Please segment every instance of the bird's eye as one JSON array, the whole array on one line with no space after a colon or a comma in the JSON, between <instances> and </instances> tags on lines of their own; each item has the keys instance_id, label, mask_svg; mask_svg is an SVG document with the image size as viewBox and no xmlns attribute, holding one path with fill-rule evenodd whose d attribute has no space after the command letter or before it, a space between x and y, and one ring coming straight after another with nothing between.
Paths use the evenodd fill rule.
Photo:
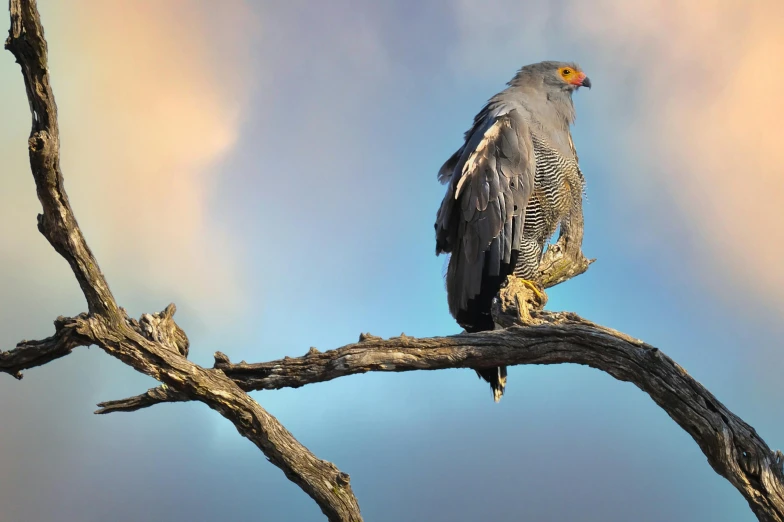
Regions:
<instances>
[{"instance_id":1,"label":"bird's eye","mask_svg":"<svg viewBox=\"0 0 784 522\"><path fill-rule=\"evenodd\" d=\"M568 75L571 74L572 71L569 69L564 69L563 72L564 75Z\"/></svg>"}]
</instances>

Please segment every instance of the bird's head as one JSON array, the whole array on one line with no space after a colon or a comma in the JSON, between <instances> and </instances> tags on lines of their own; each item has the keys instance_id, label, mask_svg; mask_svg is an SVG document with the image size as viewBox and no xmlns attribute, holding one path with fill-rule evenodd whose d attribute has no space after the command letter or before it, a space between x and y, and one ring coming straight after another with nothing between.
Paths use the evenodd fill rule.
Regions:
<instances>
[{"instance_id":1,"label":"bird's head","mask_svg":"<svg viewBox=\"0 0 784 522\"><path fill-rule=\"evenodd\" d=\"M521 80L525 79L532 80L534 84L540 84L549 89L564 91L571 93L581 87L591 87L591 82L580 66L575 63L552 61L545 61L523 67L518 74Z\"/></svg>"}]
</instances>

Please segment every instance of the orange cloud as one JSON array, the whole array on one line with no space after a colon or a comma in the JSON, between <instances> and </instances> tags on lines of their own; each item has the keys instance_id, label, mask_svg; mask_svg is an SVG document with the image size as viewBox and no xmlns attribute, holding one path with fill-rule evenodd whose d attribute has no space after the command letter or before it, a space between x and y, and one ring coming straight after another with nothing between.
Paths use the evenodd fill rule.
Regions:
<instances>
[{"instance_id":1,"label":"orange cloud","mask_svg":"<svg viewBox=\"0 0 784 522\"><path fill-rule=\"evenodd\" d=\"M112 0L100 2L77 0L65 6L41 5L50 48L50 68L59 108L62 138L62 166L73 205L87 237L117 295L143 285L151 290L157 300L187 300L189 305L208 313L229 307L243 295L237 280L239 245L208 214L211 188L220 182L218 164L236 143L251 84L240 59L256 22L240 0L225 1L219 9L184 1ZM21 169L18 148L25 155L24 144L1 135L0 148ZM41 240L30 226L14 235L12 249ZM26 177L12 183L16 193L34 194L28 171L17 169L13 174ZM24 124L14 131L29 133L29 116L18 116L27 110L17 102L10 110ZM4 68L3 79L24 89L18 68ZM29 210L29 201L24 200L3 212L22 215L19 209ZM24 219L34 223L34 213Z\"/></svg>"},{"instance_id":2,"label":"orange cloud","mask_svg":"<svg viewBox=\"0 0 784 522\"><path fill-rule=\"evenodd\" d=\"M719 268L707 274L712 280L724 276L747 286L777 305L784 307L784 271L780 270L784 251L784 148L781 143L784 106L777 92L784 83L784 70L777 59L784 54L784 42L778 22L784 18L784 3L773 1L744 3L719 0L702 0L693 2L658 2L640 3L602 2L599 8L580 7L580 20L590 22L582 27L598 40L606 52L627 50L626 57L635 61L623 63L643 75L641 109L635 121L637 129L628 143L636 154L648 158L650 175L668 187L668 191L684 217L684 225L706 248L704 259L695 260L699 266Z\"/></svg>"}]
</instances>

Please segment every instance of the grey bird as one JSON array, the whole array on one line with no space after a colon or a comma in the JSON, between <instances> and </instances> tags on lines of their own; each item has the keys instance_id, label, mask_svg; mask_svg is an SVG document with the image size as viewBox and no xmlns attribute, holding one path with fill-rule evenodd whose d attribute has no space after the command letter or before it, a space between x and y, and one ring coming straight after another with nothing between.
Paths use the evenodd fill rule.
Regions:
<instances>
[{"instance_id":1,"label":"grey bird","mask_svg":"<svg viewBox=\"0 0 784 522\"><path fill-rule=\"evenodd\" d=\"M436 254L450 254L446 277L446 288L450 313L467 332L492 330L496 327L491 314L492 300L510 274L520 278L536 292L540 292L538 269L545 247L559 225L573 212L581 212L584 181L570 131L576 116L571 94L582 86L591 88L591 82L576 63L545 61L522 67L502 91L491 98L474 119L473 125L465 134L465 142L440 168L437 179L448 186L436 218ZM503 395L506 384L506 366L493 369L476 369L477 375L489 382L496 402Z\"/></svg>"}]
</instances>

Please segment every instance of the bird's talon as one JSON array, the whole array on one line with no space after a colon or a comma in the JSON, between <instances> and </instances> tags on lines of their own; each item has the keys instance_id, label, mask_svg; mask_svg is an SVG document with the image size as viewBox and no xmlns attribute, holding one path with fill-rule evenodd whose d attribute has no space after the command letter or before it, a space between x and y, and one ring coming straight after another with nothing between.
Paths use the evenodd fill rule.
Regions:
<instances>
[{"instance_id":1,"label":"bird's talon","mask_svg":"<svg viewBox=\"0 0 784 522\"><path fill-rule=\"evenodd\" d=\"M539 290L539 285L538 285L532 281L522 279L522 283L534 293L539 300L545 300L545 294Z\"/></svg>"}]
</instances>

